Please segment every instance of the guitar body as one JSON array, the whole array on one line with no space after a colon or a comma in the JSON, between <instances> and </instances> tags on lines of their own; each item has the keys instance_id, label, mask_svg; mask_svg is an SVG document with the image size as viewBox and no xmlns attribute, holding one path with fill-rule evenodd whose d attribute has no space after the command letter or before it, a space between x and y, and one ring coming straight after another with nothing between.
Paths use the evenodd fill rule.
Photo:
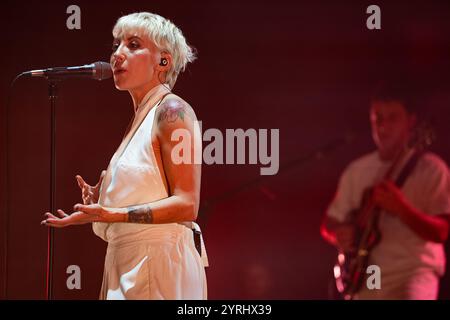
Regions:
<instances>
[{"instance_id":1,"label":"guitar body","mask_svg":"<svg viewBox=\"0 0 450 320\"><path fill-rule=\"evenodd\" d=\"M354 296L361 288L364 282L367 268L369 265L369 259L370 253L373 249L381 240L381 234L375 224L367 235L367 239L363 235L365 234L363 229L357 227L356 234L356 250L352 252L346 252L340 251L333 270L336 282L336 286L339 292L345 300L351 300Z\"/></svg>"},{"instance_id":2,"label":"guitar body","mask_svg":"<svg viewBox=\"0 0 450 320\"><path fill-rule=\"evenodd\" d=\"M334 267L334 273L337 289L344 299L349 300L353 299L354 295L360 290L364 282L367 268L369 264L369 259L370 253L374 247L378 244L381 239L381 233L379 232L378 225L379 210L372 208L369 193L366 191L362 208L351 215L356 216L356 222L358 218L368 211L372 210L371 214L370 225L360 225L356 223L355 246L356 250L352 252L339 252L337 260Z\"/></svg>"}]
</instances>

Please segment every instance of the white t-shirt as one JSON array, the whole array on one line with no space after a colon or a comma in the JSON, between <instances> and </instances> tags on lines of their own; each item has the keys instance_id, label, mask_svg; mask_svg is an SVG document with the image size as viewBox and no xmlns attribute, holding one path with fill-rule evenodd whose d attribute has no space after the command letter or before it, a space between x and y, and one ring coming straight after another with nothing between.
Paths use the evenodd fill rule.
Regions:
<instances>
[{"instance_id":1,"label":"white t-shirt","mask_svg":"<svg viewBox=\"0 0 450 320\"><path fill-rule=\"evenodd\" d=\"M381 234L381 241L372 251L369 263L378 265L384 275L402 272L409 272L426 268L435 270L438 275L443 276L445 269L445 256L443 244L431 242L423 239L397 217L386 212L380 214L379 227ZM419 160L415 168L405 182L402 191L411 204L420 210L430 215L445 214L450 214L450 177L448 168L445 162L434 153L426 153ZM328 209L327 214L341 222L347 219L349 213L359 208L364 191L382 180L392 162L385 162L380 159L379 155L376 151L363 156L349 164L341 176L336 195Z\"/></svg>"}]
</instances>

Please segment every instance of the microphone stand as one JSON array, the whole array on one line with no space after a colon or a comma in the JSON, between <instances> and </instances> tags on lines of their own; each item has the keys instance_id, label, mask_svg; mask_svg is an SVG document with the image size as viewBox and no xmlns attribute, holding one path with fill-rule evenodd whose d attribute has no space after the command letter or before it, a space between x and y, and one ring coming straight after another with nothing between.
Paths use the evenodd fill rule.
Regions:
<instances>
[{"instance_id":1,"label":"microphone stand","mask_svg":"<svg viewBox=\"0 0 450 320\"><path fill-rule=\"evenodd\" d=\"M6 172L5 183L6 193L9 191L9 172L8 168L9 160L8 156L9 108L12 87L17 79L23 76L40 77L45 77L48 81L48 91L50 103L50 111L51 115L50 126L50 142L51 146L50 151L50 210L53 214L56 210L55 204L56 166L56 112L57 86L58 82L67 76L88 77L98 80L102 80L110 78L112 74L109 64L101 61L79 67L53 68L42 70L34 70L22 73L15 77L11 84L6 107L7 112L6 117L6 132L5 136L6 144L6 153L5 160ZM54 247L54 228L48 227L47 246L46 284L46 299L49 300L53 299L53 269ZM8 259L7 255L8 251L8 245L9 203L8 194L6 194L5 207L4 254L3 269L4 267L4 281L2 290L6 299L8 287Z\"/></svg>"},{"instance_id":2,"label":"microphone stand","mask_svg":"<svg viewBox=\"0 0 450 320\"><path fill-rule=\"evenodd\" d=\"M49 82L48 87L48 91L50 103L50 111L51 115L50 128L50 140L51 142L50 155L50 212L55 213L55 194L56 160L56 110L57 88L58 79L52 78L48 78ZM48 227L47 246L47 255L46 278L46 300L53 300L53 268L54 246L54 228Z\"/></svg>"}]
</instances>

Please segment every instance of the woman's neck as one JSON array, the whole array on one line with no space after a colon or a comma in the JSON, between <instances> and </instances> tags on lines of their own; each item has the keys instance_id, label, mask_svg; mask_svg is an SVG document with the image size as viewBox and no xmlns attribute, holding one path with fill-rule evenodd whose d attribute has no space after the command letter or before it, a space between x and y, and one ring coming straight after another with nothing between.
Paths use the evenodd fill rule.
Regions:
<instances>
[{"instance_id":1,"label":"woman's neck","mask_svg":"<svg viewBox=\"0 0 450 320\"><path fill-rule=\"evenodd\" d=\"M136 111L141 103L146 94L160 84L161 83L150 82L145 85L141 87L135 89L129 90L129 92L132 98L133 102L134 110Z\"/></svg>"}]
</instances>

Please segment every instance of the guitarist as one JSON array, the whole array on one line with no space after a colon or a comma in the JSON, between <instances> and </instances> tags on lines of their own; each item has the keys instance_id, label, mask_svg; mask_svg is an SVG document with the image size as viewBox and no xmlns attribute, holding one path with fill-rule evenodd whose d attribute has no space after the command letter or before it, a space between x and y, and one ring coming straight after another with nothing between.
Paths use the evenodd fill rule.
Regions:
<instances>
[{"instance_id":1,"label":"guitarist","mask_svg":"<svg viewBox=\"0 0 450 320\"><path fill-rule=\"evenodd\" d=\"M378 230L381 235L380 241L371 251L369 257L369 265L376 265L380 267L381 277L381 289L368 289L365 279L355 299L436 299L438 295L439 281L445 270L445 255L443 245L449 235L450 209L450 176L446 163L435 154L428 152L422 154L400 190L392 181L383 181L383 177L396 156L406 145L417 120L416 110L407 98L408 92L393 86L379 87L370 100L370 119L372 134L377 150L361 157L350 163L341 176L336 194L327 211L321 227L321 234L329 242L343 252L350 252L356 249L356 228L352 221L352 213L360 207L364 192L370 188L372 200L381 210L378 222Z\"/></svg>"}]
</instances>

